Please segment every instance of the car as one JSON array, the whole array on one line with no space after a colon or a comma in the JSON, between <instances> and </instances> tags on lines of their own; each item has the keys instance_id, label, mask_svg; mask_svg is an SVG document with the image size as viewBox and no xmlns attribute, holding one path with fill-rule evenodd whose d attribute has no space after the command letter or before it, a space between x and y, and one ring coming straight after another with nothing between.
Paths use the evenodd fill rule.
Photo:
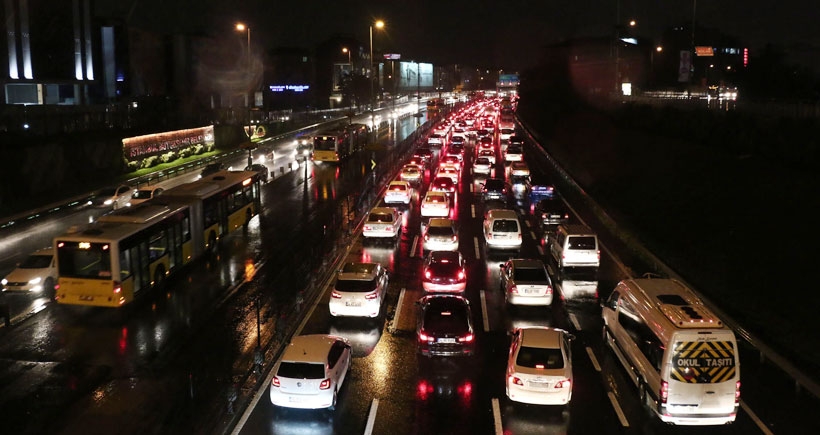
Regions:
<instances>
[{"instance_id":1,"label":"car","mask_svg":"<svg viewBox=\"0 0 820 435\"><path fill-rule=\"evenodd\" d=\"M483 231L486 244L488 249L519 249L522 244L522 231L515 211L504 209L492 209L486 212L483 224Z\"/></svg>"},{"instance_id":2,"label":"car","mask_svg":"<svg viewBox=\"0 0 820 435\"><path fill-rule=\"evenodd\" d=\"M557 227L555 233L547 233L548 246L550 254L557 264L559 269L567 267L590 267L597 268L600 264L600 250L597 235L589 228L580 224L562 224Z\"/></svg>"},{"instance_id":3,"label":"car","mask_svg":"<svg viewBox=\"0 0 820 435\"><path fill-rule=\"evenodd\" d=\"M512 161L509 168L509 173L511 177L525 177L523 176L530 177L530 171L528 165L523 161Z\"/></svg>"},{"instance_id":4,"label":"car","mask_svg":"<svg viewBox=\"0 0 820 435\"><path fill-rule=\"evenodd\" d=\"M486 136L479 139L477 149L479 150L486 149L490 149L490 150L494 149L493 139L488 136Z\"/></svg>"},{"instance_id":5,"label":"car","mask_svg":"<svg viewBox=\"0 0 820 435\"><path fill-rule=\"evenodd\" d=\"M268 181L269 175L269 170L267 166L263 164L256 163L244 168L245 171L257 172L259 174L260 180L264 183Z\"/></svg>"},{"instance_id":6,"label":"car","mask_svg":"<svg viewBox=\"0 0 820 435\"><path fill-rule=\"evenodd\" d=\"M423 249L430 251L454 251L458 249L458 231L454 221L448 218L431 218L427 224L423 236Z\"/></svg>"},{"instance_id":7,"label":"car","mask_svg":"<svg viewBox=\"0 0 820 435\"><path fill-rule=\"evenodd\" d=\"M428 191L421 204L421 209L420 213L422 217L449 217L450 213L450 201L446 193L438 191Z\"/></svg>"},{"instance_id":8,"label":"car","mask_svg":"<svg viewBox=\"0 0 820 435\"><path fill-rule=\"evenodd\" d=\"M422 278L422 286L425 292L463 292L466 288L467 274L465 262L461 254L457 250L457 245L456 249L448 250L433 250L428 253L425 259Z\"/></svg>"},{"instance_id":9,"label":"car","mask_svg":"<svg viewBox=\"0 0 820 435\"><path fill-rule=\"evenodd\" d=\"M386 204L401 203L406 205L410 203L414 190L410 183L406 181L391 181L386 188L384 195L384 201Z\"/></svg>"},{"instance_id":10,"label":"car","mask_svg":"<svg viewBox=\"0 0 820 435\"><path fill-rule=\"evenodd\" d=\"M444 136L438 133L431 133L428 137L427 144L431 147L440 147L444 146L446 141L445 140Z\"/></svg>"},{"instance_id":11,"label":"car","mask_svg":"<svg viewBox=\"0 0 820 435\"><path fill-rule=\"evenodd\" d=\"M418 157L423 159L426 163L428 165L431 163L434 155L432 151L429 147L418 147L414 154L414 157Z\"/></svg>"},{"instance_id":12,"label":"car","mask_svg":"<svg viewBox=\"0 0 820 435\"><path fill-rule=\"evenodd\" d=\"M491 173L493 165L491 161L486 157L478 157L473 164L473 173L476 174L487 175L488 177Z\"/></svg>"},{"instance_id":13,"label":"car","mask_svg":"<svg viewBox=\"0 0 820 435\"><path fill-rule=\"evenodd\" d=\"M400 235L402 224L402 215L398 210L392 207L376 207L371 210L366 219L363 226L363 236L367 238L390 238L395 239Z\"/></svg>"},{"instance_id":14,"label":"car","mask_svg":"<svg viewBox=\"0 0 820 435\"><path fill-rule=\"evenodd\" d=\"M422 180L423 176L423 170L419 166L415 165L405 165L402 169L400 173L400 177L401 181L405 181L413 184L417 184Z\"/></svg>"},{"instance_id":15,"label":"car","mask_svg":"<svg viewBox=\"0 0 820 435\"><path fill-rule=\"evenodd\" d=\"M448 123L444 122L442 122L435 126L432 131L435 134L442 136L445 140L451 129L451 127Z\"/></svg>"},{"instance_id":16,"label":"car","mask_svg":"<svg viewBox=\"0 0 820 435\"><path fill-rule=\"evenodd\" d=\"M451 155L446 155L439 161L439 167L449 166L453 166L457 168L461 168L462 160L455 156Z\"/></svg>"},{"instance_id":17,"label":"car","mask_svg":"<svg viewBox=\"0 0 820 435\"><path fill-rule=\"evenodd\" d=\"M457 158L459 162L463 161L464 153L464 144L453 143L448 147L445 152L445 156L453 156Z\"/></svg>"},{"instance_id":18,"label":"car","mask_svg":"<svg viewBox=\"0 0 820 435\"><path fill-rule=\"evenodd\" d=\"M448 165L440 168L439 169L436 174L436 178L441 177L447 177L451 179L454 184L458 183L460 175L460 172L457 167L452 166Z\"/></svg>"},{"instance_id":19,"label":"car","mask_svg":"<svg viewBox=\"0 0 820 435\"><path fill-rule=\"evenodd\" d=\"M338 272L337 277L329 302L329 310L331 315L335 317L347 316L377 318L380 314L385 302L389 279L387 270L378 263L368 262L348 262Z\"/></svg>"},{"instance_id":20,"label":"car","mask_svg":"<svg viewBox=\"0 0 820 435\"><path fill-rule=\"evenodd\" d=\"M464 144L466 140L465 135L466 134L463 129L455 128L453 134L450 140L451 144Z\"/></svg>"},{"instance_id":21,"label":"car","mask_svg":"<svg viewBox=\"0 0 820 435\"><path fill-rule=\"evenodd\" d=\"M470 305L467 299L459 295L439 294L433 294L422 297L418 302L419 307L417 321L416 335L419 353L425 356L444 356L473 355L475 348L475 338Z\"/></svg>"},{"instance_id":22,"label":"car","mask_svg":"<svg viewBox=\"0 0 820 435\"><path fill-rule=\"evenodd\" d=\"M444 192L448 195L452 197L456 191L457 183L453 182L452 178L448 176L436 176L431 183L430 188L431 191L439 191Z\"/></svg>"},{"instance_id":23,"label":"car","mask_svg":"<svg viewBox=\"0 0 820 435\"><path fill-rule=\"evenodd\" d=\"M511 259L500 265L500 288L505 296L505 300L508 305L535 305L548 306L552 304L553 296L553 286L543 261L536 259Z\"/></svg>"},{"instance_id":24,"label":"car","mask_svg":"<svg viewBox=\"0 0 820 435\"><path fill-rule=\"evenodd\" d=\"M506 371L506 395L511 401L529 404L565 406L569 404L572 396L573 375L570 343L575 337L564 330L548 327L517 328L512 335Z\"/></svg>"},{"instance_id":25,"label":"car","mask_svg":"<svg viewBox=\"0 0 820 435\"><path fill-rule=\"evenodd\" d=\"M130 201L134 191L133 188L125 184L122 184L117 186L103 189L92 196L91 200L89 201L90 205L98 207L111 207L115 210L125 207L130 206Z\"/></svg>"},{"instance_id":26,"label":"car","mask_svg":"<svg viewBox=\"0 0 820 435\"><path fill-rule=\"evenodd\" d=\"M228 169L224 163L220 162L214 162L208 164L204 166L199 175L197 179L206 177L214 174L222 170Z\"/></svg>"},{"instance_id":27,"label":"car","mask_svg":"<svg viewBox=\"0 0 820 435\"><path fill-rule=\"evenodd\" d=\"M491 201L497 201L508 202L510 193L511 192L509 184L501 178L489 178L479 185L481 185L482 191L481 189L482 200L486 202Z\"/></svg>"},{"instance_id":28,"label":"car","mask_svg":"<svg viewBox=\"0 0 820 435\"><path fill-rule=\"evenodd\" d=\"M523 161L523 148L519 145L509 145L504 153L504 158L505 162L510 163L516 161Z\"/></svg>"},{"instance_id":29,"label":"car","mask_svg":"<svg viewBox=\"0 0 820 435\"><path fill-rule=\"evenodd\" d=\"M546 199L553 199L556 195L556 190L554 186L549 184L539 184L535 185L532 185L528 196L528 201L532 207L540 201ZM531 214L533 211L531 208Z\"/></svg>"},{"instance_id":30,"label":"car","mask_svg":"<svg viewBox=\"0 0 820 435\"><path fill-rule=\"evenodd\" d=\"M42 294L48 297L53 297L55 293L55 287L58 276L55 258L53 248L44 248L31 253L0 281L0 287L2 287L2 292L22 292L36 294Z\"/></svg>"},{"instance_id":31,"label":"car","mask_svg":"<svg viewBox=\"0 0 820 435\"><path fill-rule=\"evenodd\" d=\"M289 408L312 409L335 409L339 391L343 385L351 366L351 346L345 337L321 334L295 336L285 349L280 360L273 369L274 375L271 380L270 399L274 406Z\"/></svg>"},{"instance_id":32,"label":"car","mask_svg":"<svg viewBox=\"0 0 820 435\"><path fill-rule=\"evenodd\" d=\"M136 189L133 193L130 202L131 206L134 206L154 198L162 194L164 188L155 185L153 186L146 186Z\"/></svg>"},{"instance_id":33,"label":"car","mask_svg":"<svg viewBox=\"0 0 820 435\"><path fill-rule=\"evenodd\" d=\"M558 196L550 199L543 199L539 201L531 207L532 213L541 225L542 229L552 227L569 222L570 212L568 206Z\"/></svg>"},{"instance_id":34,"label":"car","mask_svg":"<svg viewBox=\"0 0 820 435\"><path fill-rule=\"evenodd\" d=\"M485 138L487 138L491 139L491 131L485 128L484 129L484 124L482 122L482 127L477 130L477 135L480 141Z\"/></svg>"},{"instance_id":35,"label":"car","mask_svg":"<svg viewBox=\"0 0 820 435\"><path fill-rule=\"evenodd\" d=\"M496 155L494 150L490 149L484 149L478 151L477 158L485 157L490 161L492 165L496 165Z\"/></svg>"},{"instance_id":36,"label":"car","mask_svg":"<svg viewBox=\"0 0 820 435\"><path fill-rule=\"evenodd\" d=\"M408 165L415 165L419 167L423 170L427 169L429 165L428 166L428 161L423 158L424 157L417 156L413 156L405 163Z\"/></svg>"}]
</instances>

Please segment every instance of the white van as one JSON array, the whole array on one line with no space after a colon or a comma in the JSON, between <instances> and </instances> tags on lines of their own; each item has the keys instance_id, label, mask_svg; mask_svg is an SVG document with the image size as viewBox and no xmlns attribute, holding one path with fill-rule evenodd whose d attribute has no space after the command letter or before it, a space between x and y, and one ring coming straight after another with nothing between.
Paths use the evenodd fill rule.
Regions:
<instances>
[{"instance_id":1,"label":"white van","mask_svg":"<svg viewBox=\"0 0 820 435\"><path fill-rule=\"evenodd\" d=\"M734 422L738 411L740 395L740 371L739 354L734 333L704 305L694 292L677 280L644 278L621 281L602 307L604 341L612 350L638 388L642 404L649 407L663 422L679 425L720 425Z\"/></svg>"},{"instance_id":2,"label":"white van","mask_svg":"<svg viewBox=\"0 0 820 435\"><path fill-rule=\"evenodd\" d=\"M548 239L549 249L551 255L560 269L567 267L599 267L600 263L600 252L598 239L596 234L586 226L578 224L563 224L558 226L555 232L547 235Z\"/></svg>"},{"instance_id":3,"label":"white van","mask_svg":"<svg viewBox=\"0 0 820 435\"><path fill-rule=\"evenodd\" d=\"M493 209L486 212L483 226L483 230L487 247L491 249L519 249L522 244L522 234L521 227L516 212L512 210L502 209Z\"/></svg>"},{"instance_id":4,"label":"white van","mask_svg":"<svg viewBox=\"0 0 820 435\"><path fill-rule=\"evenodd\" d=\"M515 124L512 122L503 122L503 121L499 123L499 136L502 141L508 141L515 132Z\"/></svg>"}]
</instances>

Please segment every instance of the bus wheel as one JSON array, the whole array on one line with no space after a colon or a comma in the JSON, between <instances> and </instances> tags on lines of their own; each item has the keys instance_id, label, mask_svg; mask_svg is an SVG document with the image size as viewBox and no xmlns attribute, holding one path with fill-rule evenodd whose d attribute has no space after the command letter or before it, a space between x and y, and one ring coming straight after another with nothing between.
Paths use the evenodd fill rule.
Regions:
<instances>
[{"instance_id":1,"label":"bus wheel","mask_svg":"<svg viewBox=\"0 0 820 435\"><path fill-rule=\"evenodd\" d=\"M160 290L164 287L165 277L165 272L164 267L160 265L156 268L155 272L154 281L154 290Z\"/></svg>"}]
</instances>

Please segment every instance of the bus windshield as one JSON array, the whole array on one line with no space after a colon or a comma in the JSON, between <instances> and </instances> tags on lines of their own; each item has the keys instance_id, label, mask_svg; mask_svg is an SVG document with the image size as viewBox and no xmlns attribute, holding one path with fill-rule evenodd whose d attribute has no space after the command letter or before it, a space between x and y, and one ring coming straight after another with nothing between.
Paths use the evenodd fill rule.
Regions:
<instances>
[{"instance_id":1,"label":"bus windshield","mask_svg":"<svg viewBox=\"0 0 820 435\"><path fill-rule=\"evenodd\" d=\"M57 243L58 255L58 272L61 277L76 278L112 279L111 262L111 252L109 243L98 243L61 241Z\"/></svg>"}]
</instances>

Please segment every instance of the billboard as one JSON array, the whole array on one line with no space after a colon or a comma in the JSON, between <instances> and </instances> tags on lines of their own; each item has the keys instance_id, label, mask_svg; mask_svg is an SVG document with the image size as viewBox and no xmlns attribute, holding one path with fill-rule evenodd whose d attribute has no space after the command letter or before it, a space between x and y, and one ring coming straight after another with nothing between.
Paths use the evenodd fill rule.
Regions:
<instances>
[{"instance_id":1,"label":"billboard","mask_svg":"<svg viewBox=\"0 0 820 435\"><path fill-rule=\"evenodd\" d=\"M404 91L420 89L433 89L433 65L429 63L403 62L399 63L399 82L398 87L399 91Z\"/></svg>"}]
</instances>

